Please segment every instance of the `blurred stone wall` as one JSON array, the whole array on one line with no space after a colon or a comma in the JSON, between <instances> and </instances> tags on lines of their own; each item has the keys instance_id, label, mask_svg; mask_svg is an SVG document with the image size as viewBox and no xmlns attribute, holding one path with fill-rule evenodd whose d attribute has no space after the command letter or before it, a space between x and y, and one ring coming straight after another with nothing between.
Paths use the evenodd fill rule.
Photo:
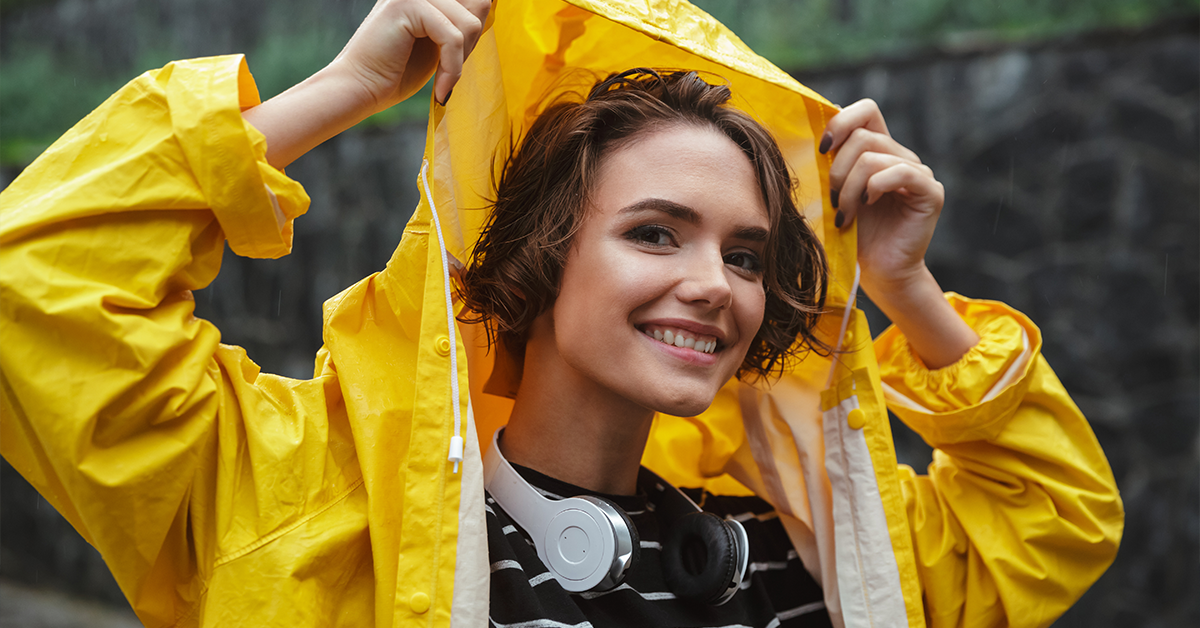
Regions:
<instances>
[{"instance_id":1,"label":"blurred stone wall","mask_svg":"<svg viewBox=\"0 0 1200 628\"><path fill-rule=\"evenodd\" d=\"M803 73L799 79L842 105L867 96L880 102L894 137L920 153L946 186L948 202L928 260L945 289L1008 302L1029 315L1045 332L1044 354L1090 420L1113 465L1127 508L1127 532L1116 564L1057 626L1200 626L1198 447L1200 389L1197 320L1200 309L1200 165L1198 161L1200 50L1195 19L1134 33L1099 33L1069 41L933 54L926 57ZM385 131L351 131L311 152L287 170L313 197L310 213L297 221L294 253L278 261L246 260L227 253L221 275L213 286L196 294L198 314L216 322L226 342L240 344L267 370L299 378L309 376L320 340L320 306L323 301L385 264L414 205L424 125L409 125ZM97 555L6 463L0 469L0 577L120 604L121 598ZM896 423L900 459L920 467L928 461L929 447ZM866 304L877 333L885 321Z\"/></svg>"},{"instance_id":2,"label":"blurred stone wall","mask_svg":"<svg viewBox=\"0 0 1200 628\"><path fill-rule=\"evenodd\" d=\"M1196 321L1200 312L1200 112L1200 42L1196 20L1184 20L1139 33L1109 32L1039 45L994 49L798 74L799 80L840 105L868 96L880 104L894 138L916 151L946 186L947 202L927 262L945 290L1007 302L1028 315L1044 332L1043 354L1092 424L1120 485L1127 515L1125 536L1115 564L1057 626L1200 626L1200 570L1197 432L1200 427L1200 359ZM923 468L928 448L902 427L897 436L901 457ZM872 331L882 331L882 317L876 313Z\"/></svg>"}]
</instances>

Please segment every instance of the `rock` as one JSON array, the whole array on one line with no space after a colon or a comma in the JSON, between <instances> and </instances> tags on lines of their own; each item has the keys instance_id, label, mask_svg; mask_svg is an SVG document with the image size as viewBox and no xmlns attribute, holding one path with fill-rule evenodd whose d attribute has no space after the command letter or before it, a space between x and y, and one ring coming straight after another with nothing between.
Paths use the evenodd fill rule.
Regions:
<instances>
[{"instance_id":1,"label":"rock","mask_svg":"<svg viewBox=\"0 0 1200 628\"><path fill-rule=\"evenodd\" d=\"M1112 158L1078 163L1065 172L1060 202L1061 224L1060 237L1067 241L1089 240L1104 236L1112 222L1111 217L1119 179L1117 164Z\"/></svg>"}]
</instances>

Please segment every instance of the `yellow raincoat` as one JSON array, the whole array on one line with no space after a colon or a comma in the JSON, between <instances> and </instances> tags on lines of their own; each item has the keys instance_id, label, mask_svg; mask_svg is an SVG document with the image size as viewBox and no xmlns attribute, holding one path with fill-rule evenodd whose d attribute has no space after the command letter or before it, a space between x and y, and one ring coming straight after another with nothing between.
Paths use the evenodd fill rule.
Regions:
<instances>
[{"instance_id":1,"label":"yellow raincoat","mask_svg":"<svg viewBox=\"0 0 1200 628\"><path fill-rule=\"evenodd\" d=\"M1039 353L1041 334L1028 319L998 304L949 297L984 340L952 367L928 372L893 328L872 343L862 312L845 307L855 271L855 231L832 228L826 176L829 160L813 147L835 107L753 53L721 25L684 2L499 1L448 108L432 111L420 201L388 266L325 303L324 340L312 379L300 381L262 373L240 348L223 345L213 325L193 317L192 291L208 285L218 271L225 241L241 256L276 257L288 253L293 221L309 204L302 187L265 163L263 137L241 119L241 111L258 103L257 89L240 56L178 62L135 79L59 140L0 195L0 443L4 455L105 557L123 591L147 626L483 626L487 622L489 579L479 441L505 421L511 401L482 392L493 367L475 328L448 326L449 256L465 261L485 215L479 208L490 186L492 155L513 130L527 127L547 93L586 88L598 75L635 66L694 67L729 79L739 105L772 129L800 182L798 202L825 243L833 269L825 335L848 350L836 362L813 357L769 387L730 382L704 416L657 419L644 462L675 483L736 492L748 487L776 505L804 563L822 585L834 623L850 626L1046 625L1072 603L1111 562L1122 528L1122 508L1109 467L1089 428ZM938 449L927 477L896 464L885 404ZM454 435L466 437L461 466L447 460Z\"/></svg>"}]
</instances>

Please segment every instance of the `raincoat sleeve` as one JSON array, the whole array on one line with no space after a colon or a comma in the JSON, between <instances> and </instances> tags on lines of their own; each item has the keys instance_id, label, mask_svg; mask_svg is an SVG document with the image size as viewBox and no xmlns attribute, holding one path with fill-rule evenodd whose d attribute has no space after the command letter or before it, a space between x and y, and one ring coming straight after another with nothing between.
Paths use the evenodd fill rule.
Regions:
<instances>
[{"instance_id":1,"label":"raincoat sleeve","mask_svg":"<svg viewBox=\"0 0 1200 628\"><path fill-rule=\"evenodd\" d=\"M328 376L303 383L261 374L242 349L221 345L217 328L193 316L192 291L207 286L217 274L226 241L236 254L275 258L290 251L292 219L306 210L308 199L302 188L266 163L264 137L243 121L240 111L258 103L257 91L240 55L173 63L133 80L55 143L0 195L0 440L3 456L101 552L143 622L149 625L188 624L205 592L215 590L211 571L252 551L267 565L272 550L255 549L297 525L353 487L354 449L338 448L338 430L328 424L327 408L337 405L337 383Z\"/></svg>"},{"instance_id":2,"label":"raincoat sleeve","mask_svg":"<svg viewBox=\"0 0 1200 628\"><path fill-rule=\"evenodd\" d=\"M950 293L949 300L982 340L955 364L938 370L927 370L894 326L874 341L888 407L936 449L927 476L901 465L900 481L911 529L929 626L1045 626L1061 614L1103 573L1115 556L1123 524L1122 506L1109 465L1092 431L1040 353L1041 334L1029 319L999 303L971 300Z\"/></svg>"}]
</instances>

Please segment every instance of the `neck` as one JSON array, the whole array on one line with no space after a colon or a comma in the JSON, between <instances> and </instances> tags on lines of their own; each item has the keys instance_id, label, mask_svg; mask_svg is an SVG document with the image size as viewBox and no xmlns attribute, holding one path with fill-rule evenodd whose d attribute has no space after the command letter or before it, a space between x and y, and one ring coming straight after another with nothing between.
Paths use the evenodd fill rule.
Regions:
<instances>
[{"instance_id":1,"label":"neck","mask_svg":"<svg viewBox=\"0 0 1200 628\"><path fill-rule=\"evenodd\" d=\"M527 355L521 383L501 444L506 459L557 479L592 491L618 495L635 494L638 471L651 426L654 412L599 387L561 362L550 366L536 356Z\"/></svg>"}]
</instances>

